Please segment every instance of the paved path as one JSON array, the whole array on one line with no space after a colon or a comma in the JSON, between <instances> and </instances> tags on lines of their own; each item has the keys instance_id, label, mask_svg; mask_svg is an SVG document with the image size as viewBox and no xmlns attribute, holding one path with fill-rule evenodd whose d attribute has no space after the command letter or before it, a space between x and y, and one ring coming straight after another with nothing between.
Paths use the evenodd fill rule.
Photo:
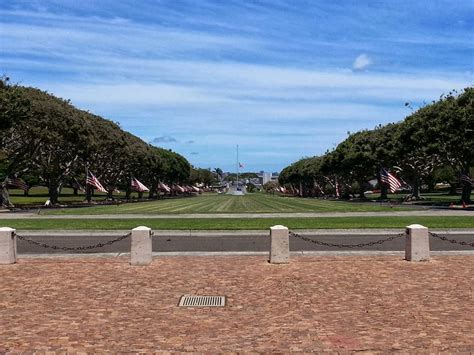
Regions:
<instances>
[{"instance_id":1,"label":"paved path","mask_svg":"<svg viewBox=\"0 0 474 355\"><path fill-rule=\"evenodd\" d=\"M27 213L23 212L15 212L11 213L7 212L0 213L0 219L23 219L27 218L36 219L141 219L145 218L150 219L162 219L179 218L183 219L198 218L234 218L238 219L247 218L302 218L333 217L358 217L381 216L470 216L474 217L474 210L448 209L426 209L424 210L395 211L379 212L334 212L314 213L310 212L304 213L238 213L186 214L154 214L150 215L144 214L120 214L98 215L56 215L40 214L32 212Z\"/></svg>"},{"instance_id":2,"label":"paved path","mask_svg":"<svg viewBox=\"0 0 474 355\"><path fill-rule=\"evenodd\" d=\"M248 257L219 257L207 258L187 257L157 258L148 267L130 267L128 258L38 259L21 259L17 265L0 266L0 353L54 352L59 353L129 353L166 351L175 352L314 352L351 353L357 351L376 353L398 352L403 353L469 353L474 351L474 315L473 310L474 256L437 256L431 262L413 263L403 261L401 256L343 257L297 257L288 265L270 265L264 256ZM227 306L220 308L177 308L180 297L186 295L227 295Z\"/></svg>"}]
</instances>

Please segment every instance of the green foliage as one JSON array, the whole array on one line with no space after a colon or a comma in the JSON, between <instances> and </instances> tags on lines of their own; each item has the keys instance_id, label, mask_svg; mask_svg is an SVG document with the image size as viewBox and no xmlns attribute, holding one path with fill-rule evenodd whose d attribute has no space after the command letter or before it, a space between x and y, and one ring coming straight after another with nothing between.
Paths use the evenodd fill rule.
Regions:
<instances>
[{"instance_id":1,"label":"green foliage","mask_svg":"<svg viewBox=\"0 0 474 355\"><path fill-rule=\"evenodd\" d=\"M299 190L302 196L314 196L316 186L332 190L320 177L325 177L327 181L334 181L334 175L344 187L357 186L361 197L367 186L366 182L378 174L381 167L391 168L397 166L401 177L413 187L412 195L419 198L419 189L422 184L429 183L432 187L436 182L435 168L448 165L457 176L461 172L468 174L474 165L474 88L466 88L460 95L449 94L409 115L403 122L379 126L372 130L365 130L351 134L332 151L327 153L322 157L304 158L283 169L279 177L280 184L291 186ZM462 201L470 201L471 186L464 184ZM449 180L459 185L457 178ZM386 194L383 190L382 198L386 198Z\"/></svg>"},{"instance_id":2,"label":"green foliage","mask_svg":"<svg viewBox=\"0 0 474 355\"><path fill-rule=\"evenodd\" d=\"M2 77L4 78L0 78L0 132L4 131L21 122L31 116L30 108L30 104L27 98L26 98L21 95L21 89L19 86L10 84L9 78Z\"/></svg>"},{"instance_id":3,"label":"green foliage","mask_svg":"<svg viewBox=\"0 0 474 355\"><path fill-rule=\"evenodd\" d=\"M278 182L274 181L267 181L263 186L263 190L267 193L273 193L277 191L277 189L279 186Z\"/></svg>"},{"instance_id":4,"label":"green foliage","mask_svg":"<svg viewBox=\"0 0 474 355\"><path fill-rule=\"evenodd\" d=\"M169 183L183 183L188 180L190 173L190 166L186 159L178 154L149 145L137 137L123 130L115 123L74 107L69 102L37 89L10 85L5 81L0 81L0 111L3 155L0 159L0 168L5 174L26 177L30 183L40 183L48 186L50 199L53 204L58 202L58 197L62 186L69 183L75 178L85 184L85 176L87 168L93 172L109 192L108 197L112 198L112 191L120 186L129 192L130 179L133 175L156 191L159 180Z\"/></svg>"},{"instance_id":5,"label":"green foliage","mask_svg":"<svg viewBox=\"0 0 474 355\"><path fill-rule=\"evenodd\" d=\"M209 169L195 168L193 167L191 170L191 175L190 173L189 181L193 184L204 184L204 186L210 186L214 183L216 182L216 178L214 174Z\"/></svg>"},{"instance_id":6,"label":"green foliage","mask_svg":"<svg viewBox=\"0 0 474 355\"><path fill-rule=\"evenodd\" d=\"M256 188L255 184L251 183L249 183L246 185L246 189L248 193L252 193L256 192L257 188Z\"/></svg>"}]
</instances>

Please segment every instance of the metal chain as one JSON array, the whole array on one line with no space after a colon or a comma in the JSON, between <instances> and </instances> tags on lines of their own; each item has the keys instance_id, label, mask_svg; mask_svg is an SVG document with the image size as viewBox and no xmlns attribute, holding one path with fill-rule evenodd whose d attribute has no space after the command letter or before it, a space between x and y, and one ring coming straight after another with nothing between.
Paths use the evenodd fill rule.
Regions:
<instances>
[{"instance_id":1,"label":"metal chain","mask_svg":"<svg viewBox=\"0 0 474 355\"><path fill-rule=\"evenodd\" d=\"M355 248L359 248L367 246L371 246L384 243L398 238L403 237L407 234L403 233L400 233L396 235L391 236L385 239L381 239L379 240L366 243L352 244L336 244L319 241L302 236L296 233L290 231L289 234L291 236L296 237L305 241L320 245L331 247L342 248L348 248L352 249Z\"/></svg>"},{"instance_id":2,"label":"metal chain","mask_svg":"<svg viewBox=\"0 0 474 355\"><path fill-rule=\"evenodd\" d=\"M103 243L98 243L93 245L74 247L64 247L53 245L49 245L45 243L38 242L15 233L14 235L19 239L31 244L43 247L44 248L49 248L54 250L73 251L79 251L90 250L103 247L107 245L111 245L115 243L125 239L131 236L131 233L128 233L117 238Z\"/></svg>"},{"instance_id":3,"label":"metal chain","mask_svg":"<svg viewBox=\"0 0 474 355\"><path fill-rule=\"evenodd\" d=\"M474 242L470 243L463 241L458 241L454 239L448 239L447 237L438 235L438 234L431 232L429 232L429 235L433 237L441 239L441 240L449 242L454 244L458 244L460 245L474 247Z\"/></svg>"}]
</instances>

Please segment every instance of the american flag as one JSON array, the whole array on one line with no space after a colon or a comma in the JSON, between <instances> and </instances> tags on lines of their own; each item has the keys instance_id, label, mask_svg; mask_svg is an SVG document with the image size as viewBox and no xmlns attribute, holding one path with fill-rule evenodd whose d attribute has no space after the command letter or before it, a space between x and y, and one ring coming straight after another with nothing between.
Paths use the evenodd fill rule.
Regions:
<instances>
[{"instance_id":1,"label":"american flag","mask_svg":"<svg viewBox=\"0 0 474 355\"><path fill-rule=\"evenodd\" d=\"M317 183L315 183L315 185L323 195L325 194L321 186Z\"/></svg>"},{"instance_id":2,"label":"american flag","mask_svg":"<svg viewBox=\"0 0 474 355\"><path fill-rule=\"evenodd\" d=\"M163 190L167 192L170 192L171 190L169 186L161 182L160 182L158 186L159 188L159 189Z\"/></svg>"},{"instance_id":3,"label":"american flag","mask_svg":"<svg viewBox=\"0 0 474 355\"><path fill-rule=\"evenodd\" d=\"M176 190L183 193L185 192L185 189L179 185L176 185L175 190Z\"/></svg>"},{"instance_id":4,"label":"american flag","mask_svg":"<svg viewBox=\"0 0 474 355\"><path fill-rule=\"evenodd\" d=\"M459 179L460 181L465 183L473 185L471 184L473 184L472 180L467 174L461 173Z\"/></svg>"},{"instance_id":5,"label":"american flag","mask_svg":"<svg viewBox=\"0 0 474 355\"><path fill-rule=\"evenodd\" d=\"M107 192L107 191L102 185L96 177L89 171L88 175L86 179L86 184L94 187L98 190L102 192Z\"/></svg>"},{"instance_id":6,"label":"american flag","mask_svg":"<svg viewBox=\"0 0 474 355\"><path fill-rule=\"evenodd\" d=\"M381 167L380 174L380 178L382 183L384 184L388 184L389 186L390 192L393 193L399 188L402 186L401 182L392 174L385 169Z\"/></svg>"},{"instance_id":7,"label":"american flag","mask_svg":"<svg viewBox=\"0 0 474 355\"><path fill-rule=\"evenodd\" d=\"M8 178L7 181L7 185L18 188L24 191L28 191L29 189L28 185L21 179L16 177L12 178Z\"/></svg>"},{"instance_id":8,"label":"american flag","mask_svg":"<svg viewBox=\"0 0 474 355\"><path fill-rule=\"evenodd\" d=\"M138 180L136 178L132 177L131 182L131 186L135 191L142 192L148 192L149 190L147 187Z\"/></svg>"},{"instance_id":9,"label":"american flag","mask_svg":"<svg viewBox=\"0 0 474 355\"><path fill-rule=\"evenodd\" d=\"M239 163L239 168L244 168L244 165L241 163Z\"/></svg>"}]
</instances>

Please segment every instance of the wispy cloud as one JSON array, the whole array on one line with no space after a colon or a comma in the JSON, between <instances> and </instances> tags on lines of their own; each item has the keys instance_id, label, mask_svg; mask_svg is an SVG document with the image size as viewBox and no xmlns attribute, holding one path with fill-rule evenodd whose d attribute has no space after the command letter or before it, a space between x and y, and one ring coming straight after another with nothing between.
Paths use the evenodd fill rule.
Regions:
<instances>
[{"instance_id":1,"label":"wispy cloud","mask_svg":"<svg viewBox=\"0 0 474 355\"><path fill-rule=\"evenodd\" d=\"M362 70L373 64L373 62L371 58L366 54L362 54L357 57L356 58L353 63L353 69L356 70Z\"/></svg>"},{"instance_id":2,"label":"wispy cloud","mask_svg":"<svg viewBox=\"0 0 474 355\"><path fill-rule=\"evenodd\" d=\"M168 143L177 142L177 141L174 137L168 136L162 136L160 137L156 137L151 140L151 142L155 144L164 143Z\"/></svg>"},{"instance_id":3,"label":"wispy cloud","mask_svg":"<svg viewBox=\"0 0 474 355\"><path fill-rule=\"evenodd\" d=\"M217 166L233 157L235 144L241 143L243 155L246 147L248 155L246 166L273 164L280 167L291 159L324 152L345 137L347 129L353 131L401 119L410 112L403 106L408 100L416 107L454 89L460 89L473 84L472 61L474 46L472 39L472 6L465 2L453 3L448 0L392 3L388 2L375 8L367 1L319 3L315 2L297 6L292 1L278 0L253 2L204 0L197 2L190 0L131 3L118 0L67 2L56 0L33 0L26 2L4 2L0 7L0 66L2 71L23 84L36 86L73 101L78 106L120 122L122 126L154 144L164 144L185 155L196 165ZM420 16L409 16L416 11Z\"/></svg>"}]
</instances>

